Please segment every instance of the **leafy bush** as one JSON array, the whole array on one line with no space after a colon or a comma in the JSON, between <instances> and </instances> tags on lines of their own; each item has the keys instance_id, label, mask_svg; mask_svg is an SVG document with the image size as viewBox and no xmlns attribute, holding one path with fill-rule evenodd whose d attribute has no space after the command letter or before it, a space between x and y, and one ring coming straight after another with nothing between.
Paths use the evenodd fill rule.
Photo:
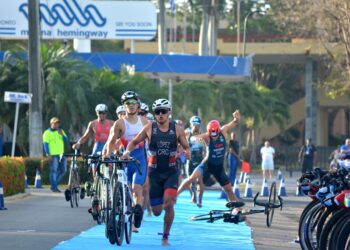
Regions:
<instances>
[{"instance_id":1,"label":"leafy bush","mask_svg":"<svg viewBox=\"0 0 350 250\"><path fill-rule=\"evenodd\" d=\"M0 179L3 185L4 193L5 196L7 196L19 193L24 192L24 175L25 169L24 162L23 158L19 157L13 157L15 158L7 157L3 157L1 158L0 159Z\"/></svg>"},{"instance_id":2,"label":"leafy bush","mask_svg":"<svg viewBox=\"0 0 350 250\"><path fill-rule=\"evenodd\" d=\"M51 184L50 183L49 175L50 171L49 163L47 159L48 158L26 158L25 161L25 166L28 184L30 185L34 185L35 181L36 171L39 170L41 175L42 184L47 185ZM88 173L87 168L82 160L78 160L79 174L81 182L81 183L85 183L85 181L90 180L92 175ZM67 166L67 171L60 184L66 184L68 183L70 164L70 159L68 159Z\"/></svg>"}]
</instances>

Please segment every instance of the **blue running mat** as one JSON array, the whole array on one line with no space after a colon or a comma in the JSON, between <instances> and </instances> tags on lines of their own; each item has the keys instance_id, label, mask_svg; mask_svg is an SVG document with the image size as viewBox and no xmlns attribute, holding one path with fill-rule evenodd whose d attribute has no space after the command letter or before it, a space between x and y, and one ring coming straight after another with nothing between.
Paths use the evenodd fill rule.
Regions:
<instances>
[{"instance_id":1,"label":"blue running mat","mask_svg":"<svg viewBox=\"0 0 350 250\"><path fill-rule=\"evenodd\" d=\"M157 233L162 233L164 212L158 217L153 216L149 217L144 213L144 221L139 229L139 233L133 233L131 244L127 245L124 238L122 248L139 250L148 249L156 250L159 249L165 250L182 249L199 250L208 249L212 250L217 249L224 250L233 249L248 250L255 249L252 239L251 228L244 223L238 225L229 223L225 223L221 220L213 223L208 223L204 221L191 221L188 219L192 216L208 212L213 209L225 209L225 200L219 199L220 195L220 191L205 191L203 199L203 207L199 208L190 202L190 196L188 191L184 191L178 198L175 207L175 217L169 237L170 247L165 247L160 245L162 236ZM77 250L81 249L85 250L94 249L117 249L118 246L110 244L104 233L104 225L98 225L69 240L62 242L52 249L57 250Z\"/></svg>"}]
</instances>

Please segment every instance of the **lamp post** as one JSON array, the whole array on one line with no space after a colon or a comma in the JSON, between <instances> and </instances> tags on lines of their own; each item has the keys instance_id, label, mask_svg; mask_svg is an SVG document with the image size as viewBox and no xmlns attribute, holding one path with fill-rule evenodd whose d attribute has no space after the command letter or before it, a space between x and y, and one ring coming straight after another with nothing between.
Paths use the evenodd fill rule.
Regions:
<instances>
[{"instance_id":1,"label":"lamp post","mask_svg":"<svg viewBox=\"0 0 350 250\"><path fill-rule=\"evenodd\" d=\"M260 1L262 2L258 2L258 4L264 3L264 5L259 6L256 4L254 4L249 13L245 16L244 23L243 41L243 57L245 57L246 53L246 29L248 18L256 13L262 15L266 15L267 12L270 8L270 4L266 4L265 1Z\"/></svg>"}]
</instances>

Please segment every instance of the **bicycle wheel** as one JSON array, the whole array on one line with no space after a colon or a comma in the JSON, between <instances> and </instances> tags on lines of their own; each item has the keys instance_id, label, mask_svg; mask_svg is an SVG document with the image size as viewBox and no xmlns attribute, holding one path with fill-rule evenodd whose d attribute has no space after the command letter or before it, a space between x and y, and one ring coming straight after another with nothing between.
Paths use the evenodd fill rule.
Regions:
<instances>
[{"instance_id":1,"label":"bicycle wheel","mask_svg":"<svg viewBox=\"0 0 350 250\"><path fill-rule=\"evenodd\" d=\"M225 218L224 217L224 213L231 213L231 210L212 210L212 211L208 213L195 216L191 217L190 220L195 221L200 221L205 220L209 222L212 222L221 219Z\"/></svg>"},{"instance_id":2,"label":"bicycle wheel","mask_svg":"<svg viewBox=\"0 0 350 250\"><path fill-rule=\"evenodd\" d=\"M275 205L277 196L276 191L276 183L274 182L271 184L269 197L268 202L269 207L267 208L266 215L267 215L266 222L267 226L269 227L271 226L274 214L275 207L273 206Z\"/></svg>"},{"instance_id":3,"label":"bicycle wheel","mask_svg":"<svg viewBox=\"0 0 350 250\"><path fill-rule=\"evenodd\" d=\"M72 208L74 208L76 196L74 195L75 191L73 185L70 185L70 188L69 188L71 196L70 199L70 204Z\"/></svg>"},{"instance_id":4,"label":"bicycle wheel","mask_svg":"<svg viewBox=\"0 0 350 250\"><path fill-rule=\"evenodd\" d=\"M306 248L304 249L315 249L317 246L316 235L317 221L318 223L320 216L324 213L325 209L322 204L320 204L311 209L310 211L308 215L309 216L305 216L305 222L303 226L303 233L301 239L301 240Z\"/></svg>"},{"instance_id":5,"label":"bicycle wheel","mask_svg":"<svg viewBox=\"0 0 350 250\"><path fill-rule=\"evenodd\" d=\"M93 210L96 214L95 213L94 218L99 225L103 223L103 209L101 209L101 199L103 195L102 189L103 185L103 179L99 176L98 175L94 178L96 178L94 194L91 197L93 201L96 198L97 198L98 204L94 204L94 202L93 202L93 206L96 206Z\"/></svg>"},{"instance_id":6,"label":"bicycle wheel","mask_svg":"<svg viewBox=\"0 0 350 250\"><path fill-rule=\"evenodd\" d=\"M123 190L122 186L120 182L116 182L114 188L113 197L113 201L112 214L111 212L112 219L114 226L116 238L116 242L119 246L122 244L124 235L125 227L124 217L123 210Z\"/></svg>"},{"instance_id":7,"label":"bicycle wheel","mask_svg":"<svg viewBox=\"0 0 350 250\"><path fill-rule=\"evenodd\" d=\"M337 239L339 235L341 230L345 223L350 217L350 213L345 213L340 219L336 225L336 226L333 227L330 233L330 236L328 244L328 249L336 249Z\"/></svg>"},{"instance_id":8,"label":"bicycle wheel","mask_svg":"<svg viewBox=\"0 0 350 250\"><path fill-rule=\"evenodd\" d=\"M127 211L126 210L125 223L125 239L127 244L129 244L131 243L132 231L133 218L134 218L132 211L132 198L130 195L129 189L130 188L126 187L126 199L125 199Z\"/></svg>"},{"instance_id":9,"label":"bicycle wheel","mask_svg":"<svg viewBox=\"0 0 350 250\"><path fill-rule=\"evenodd\" d=\"M327 207L325 211L320 218L318 224L317 222L316 239L318 246L318 248L320 248L320 244L319 243L321 234L323 230L323 229L328 221L339 208L340 207Z\"/></svg>"},{"instance_id":10,"label":"bicycle wheel","mask_svg":"<svg viewBox=\"0 0 350 250\"><path fill-rule=\"evenodd\" d=\"M80 191L80 187L78 171L76 168L73 172L74 173L73 177L74 176L73 180L74 178L73 184L74 182L74 189L75 203L76 207L79 207Z\"/></svg>"},{"instance_id":11,"label":"bicycle wheel","mask_svg":"<svg viewBox=\"0 0 350 250\"><path fill-rule=\"evenodd\" d=\"M313 214L318 212L321 209L323 209L323 207L321 203L315 203L315 205L311 207L300 221L299 233L300 245L303 250L305 250L309 249L308 244L310 244L306 241L310 240L308 238L308 229L309 225L308 223L310 219L311 216L313 216Z\"/></svg>"},{"instance_id":12,"label":"bicycle wheel","mask_svg":"<svg viewBox=\"0 0 350 250\"><path fill-rule=\"evenodd\" d=\"M111 206L109 206L107 211L106 212L106 232L105 232L108 239L111 244L115 244L116 242L116 213L114 208L116 205L117 200L115 192L115 186L116 186L118 182L116 177L114 176L112 176L111 181L111 188L113 190L112 199L113 197Z\"/></svg>"},{"instance_id":13,"label":"bicycle wheel","mask_svg":"<svg viewBox=\"0 0 350 250\"><path fill-rule=\"evenodd\" d=\"M336 249L345 249L349 250L350 248L350 218L348 218L345 222L343 226L341 227L338 238L337 237ZM349 211L348 212L349 214Z\"/></svg>"},{"instance_id":14,"label":"bicycle wheel","mask_svg":"<svg viewBox=\"0 0 350 250\"><path fill-rule=\"evenodd\" d=\"M108 234L108 229L110 217L111 209L111 183L109 180L105 180L104 185L104 194L103 211L104 211L103 214L105 225L105 235L108 240L109 235ZM115 243L115 240L114 241Z\"/></svg>"},{"instance_id":15,"label":"bicycle wheel","mask_svg":"<svg viewBox=\"0 0 350 250\"><path fill-rule=\"evenodd\" d=\"M319 238L318 245L320 250L326 250L329 241L330 235L332 228L338 225L338 223L346 211L342 209L340 209L338 210L333 212L324 225L322 229L322 231Z\"/></svg>"},{"instance_id":16,"label":"bicycle wheel","mask_svg":"<svg viewBox=\"0 0 350 250\"><path fill-rule=\"evenodd\" d=\"M303 232L303 222L305 222L305 217L308 213L315 205L320 203L320 201L316 199L314 200L313 200L306 206L302 212L301 217L300 215L298 230L298 235L299 239L300 239ZM302 244L301 242L300 240L300 244Z\"/></svg>"}]
</instances>

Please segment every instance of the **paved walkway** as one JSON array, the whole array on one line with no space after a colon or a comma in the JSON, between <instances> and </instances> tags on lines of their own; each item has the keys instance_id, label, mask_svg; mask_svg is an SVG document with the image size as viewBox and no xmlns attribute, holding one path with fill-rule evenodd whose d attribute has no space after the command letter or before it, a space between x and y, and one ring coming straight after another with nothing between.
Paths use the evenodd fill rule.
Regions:
<instances>
[{"instance_id":1,"label":"paved walkway","mask_svg":"<svg viewBox=\"0 0 350 250\"><path fill-rule=\"evenodd\" d=\"M84 200L80 209L74 209L70 208L68 203L64 201L63 194L55 194L50 192L46 189L28 189L26 195L22 195L15 197L5 198L5 205L10 209L7 211L0 211L0 239L3 238L0 249L6 246L13 249L27 249L31 246L36 249L49 249L57 245L59 242L66 241L95 226L86 210L89 204L88 200ZM284 198L284 206L282 211L275 211L274 221L271 228L266 228L266 218L263 214L251 215L247 224L251 227L254 245L256 249L288 249L300 249L299 245L292 242L296 239L299 217L303 209L310 200L306 197L295 196L297 174L293 174L293 178L287 174L285 180L285 184L288 196ZM253 174L251 177L253 190L253 194L260 191L262 182L260 174ZM226 239L234 239L235 229L237 225L225 223L223 226L233 230L225 232ZM193 205L197 212L202 211L203 213L208 212L211 208L205 206L205 202L212 203L205 199L211 192L206 192L204 196L204 207L199 210ZM214 192L214 199L215 207L224 204L224 200L219 200L220 192ZM246 207L252 207L252 198L242 198L246 203ZM240 184L240 190L242 196L244 191L244 185ZM79 221L79 225L68 223L74 220ZM157 220L157 232L160 231L159 224ZM135 235L135 244L139 236ZM269 185L273 181L267 181ZM205 236L203 240L205 244Z\"/></svg>"}]
</instances>

